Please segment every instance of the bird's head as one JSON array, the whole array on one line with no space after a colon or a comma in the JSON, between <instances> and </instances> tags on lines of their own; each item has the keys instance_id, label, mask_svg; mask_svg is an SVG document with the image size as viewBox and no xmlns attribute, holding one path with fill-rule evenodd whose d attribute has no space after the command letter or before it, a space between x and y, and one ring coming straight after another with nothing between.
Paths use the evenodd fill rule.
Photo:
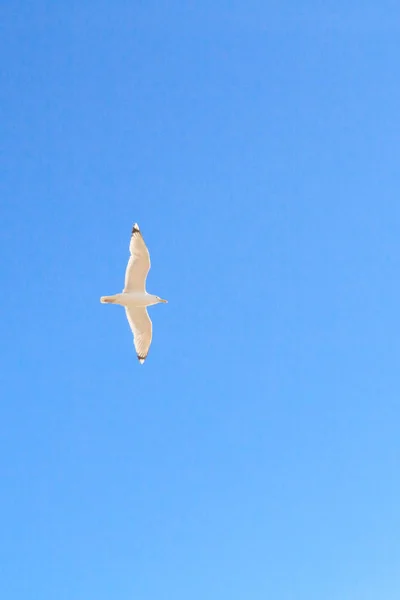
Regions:
<instances>
[{"instance_id":1,"label":"bird's head","mask_svg":"<svg viewBox=\"0 0 400 600\"><path fill-rule=\"evenodd\" d=\"M156 297L156 298L159 304L160 303L168 303L168 301L157 296Z\"/></svg>"}]
</instances>

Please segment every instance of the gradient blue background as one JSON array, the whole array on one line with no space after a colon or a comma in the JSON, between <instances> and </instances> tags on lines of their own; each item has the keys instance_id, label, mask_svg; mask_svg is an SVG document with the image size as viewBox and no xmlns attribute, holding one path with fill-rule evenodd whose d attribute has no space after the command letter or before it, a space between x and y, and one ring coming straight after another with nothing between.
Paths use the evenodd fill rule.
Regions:
<instances>
[{"instance_id":1,"label":"gradient blue background","mask_svg":"<svg viewBox=\"0 0 400 600\"><path fill-rule=\"evenodd\" d=\"M0 594L7 600L169 599L174 600L397 600L400 596L400 428L399 321L400 220L399 179L400 102L399 61L400 10L397 2L346 1L140 2L11 2L1 3L1 289ZM147 288L170 302L150 309L154 327L153 344L145 366L138 365L123 309L99 304L99 296L122 290L131 226L138 221L153 257Z\"/></svg>"}]
</instances>

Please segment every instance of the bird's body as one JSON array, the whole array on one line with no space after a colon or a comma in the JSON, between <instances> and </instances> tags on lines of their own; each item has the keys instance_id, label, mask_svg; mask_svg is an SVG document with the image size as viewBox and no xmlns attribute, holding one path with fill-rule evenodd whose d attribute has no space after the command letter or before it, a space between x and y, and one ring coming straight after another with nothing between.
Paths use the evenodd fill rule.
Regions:
<instances>
[{"instance_id":1,"label":"bird's body","mask_svg":"<svg viewBox=\"0 0 400 600\"><path fill-rule=\"evenodd\" d=\"M128 308L129 307L145 307L157 304L161 301L158 297L151 294L139 292L124 292L110 296L105 296L101 297L101 303L109 303L118 304Z\"/></svg>"},{"instance_id":2,"label":"bird's body","mask_svg":"<svg viewBox=\"0 0 400 600\"><path fill-rule=\"evenodd\" d=\"M125 277L125 286L123 292L110 296L104 296L99 300L103 303L118 304L125 307L126 313L134 338L134 343L138 358L142 365L147 356L152 338L152 323L147 312L146 307L159 303L166 303L167 301L146 292L145 285L148 272L150 268L150 260L149 253L137 224L133 226L130 247L130 251L131 255L127 267Z\"/></svg>"}]
</instances>

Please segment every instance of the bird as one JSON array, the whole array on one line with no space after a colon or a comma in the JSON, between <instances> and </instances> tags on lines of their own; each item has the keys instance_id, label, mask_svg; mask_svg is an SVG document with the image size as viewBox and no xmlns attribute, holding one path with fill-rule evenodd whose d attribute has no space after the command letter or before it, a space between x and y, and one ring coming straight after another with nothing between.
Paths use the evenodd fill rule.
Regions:
<instances>
[{"instance_id":1,"label":"bird","mask_svg":"<svg viewBox=\"0 0 400 600\"><path fill-rule=\"evenodd\" d=\"M110 296L101 296L100 302L106 304L117 304L125 307L126 314L134 339L134 344L138 360L142 364L146 361L152 339L152 322L147 311L147 307L153 305L160 303L167 303L167 300L163 299L158 296L147 293L146 288L146 279L151 265L149 252L137 223L134 223L132 230L129 248L130 252L130 256L125 273L125 285L122 293L115 294Z\"/></svg>"}]
</instances>

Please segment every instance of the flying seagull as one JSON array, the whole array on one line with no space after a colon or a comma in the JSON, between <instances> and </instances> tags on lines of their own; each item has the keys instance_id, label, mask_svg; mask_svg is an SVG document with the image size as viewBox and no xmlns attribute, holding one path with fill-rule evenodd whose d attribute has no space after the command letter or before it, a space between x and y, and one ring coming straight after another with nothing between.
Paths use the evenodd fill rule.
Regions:
<instances>
[{"instance_id":1,"label":"flying seagull","mask_svg":"<svg viewBox=\"0 0 400 600\"><path fill-rule=\"evenodd\" d=\"M139 228L138 224L135 223L132 230L130 245L130 256L126 270L125 277L125 286L123 292L110 296L102 296L100 299L101 303L109 303L118 304L124 306L127 318L134 337L134 344L139 362L143 364L148 354L152 338L152 323L145 307L160 303L167 303L167 301L157 296L147 293L145 288L147 275L150 268L150 258L149 253Z\"/></svg>"}]
</instances>

